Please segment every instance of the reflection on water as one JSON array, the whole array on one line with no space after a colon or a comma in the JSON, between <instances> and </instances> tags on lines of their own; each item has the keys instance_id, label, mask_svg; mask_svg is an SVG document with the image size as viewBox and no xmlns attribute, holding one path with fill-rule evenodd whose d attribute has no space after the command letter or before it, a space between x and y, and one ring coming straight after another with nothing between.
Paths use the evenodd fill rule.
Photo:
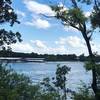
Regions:
<instances>
[{"instance_id":1,"label":"reflection on water","mask_svg":"<svg viewBox=\"0 0 100 100\"><path fill-rule=\"evenodd\" d=\"M70 67L71 67L71 72L67 75L66 76L68 80L67 83L66 81L68 87L74 89L78 87L79 87L80 83L80 79L81 80L86 83L90 83L92 78L91 77L91 72L86 72L83 66L84 66L84 63L82 62L53 62L37 63L32 62L30 63L14 63L10 64L13 69L19 73L22 73L28 76L32 79L33 83L36 83L42 81L43 78L48 77L53 77L55 76L55 72L57 67L57 64L66 65Z\"/></svg>"}]
</instances>

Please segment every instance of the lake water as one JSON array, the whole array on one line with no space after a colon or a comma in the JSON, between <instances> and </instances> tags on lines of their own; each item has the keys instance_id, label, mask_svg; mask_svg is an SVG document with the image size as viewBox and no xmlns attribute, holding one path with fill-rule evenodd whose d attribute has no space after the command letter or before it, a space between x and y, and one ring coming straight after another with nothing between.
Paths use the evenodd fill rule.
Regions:
<instances>
[{"instance_id":1,"label":"lake water","mask_svg":"<svg viewBox=\"0 0 100 100\"><path fill-rule=\"evenodd\" d=\"M23 73L28 76L30 77L33 82L33 83L37 83L41 81L42 81L42 79L46 77L50 77L51 78L55 76L55 72L57 67L57 64L66 65L72 68L71 69L71 70L68 75L66 75L68 81L66 83L68 87L74 90L75 89L80 86L81 82L80 82L81 80L86 83L87 83L87 84L91 82L92 78L91 79L91 75L92 77L91 72L86 72L86 71L83 66L84 66L84 63L82 62L50 62L38 63L30 62L28 63L13 63L9 65L11 65L11 69L12 68L19 73Z\"/></svg>"}]
</instances>

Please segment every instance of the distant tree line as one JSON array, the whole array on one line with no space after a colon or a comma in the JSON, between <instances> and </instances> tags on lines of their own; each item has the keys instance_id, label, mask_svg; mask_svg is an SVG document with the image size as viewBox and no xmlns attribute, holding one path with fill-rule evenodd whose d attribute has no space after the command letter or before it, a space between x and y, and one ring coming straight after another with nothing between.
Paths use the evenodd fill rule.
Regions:
<instances>
[{"instance_id":1,"label":"distant tree line","mask_svg":"<svg viewBox=\"0 0 100 100\"><path fill-rule=\"evenodd\" d=\"M0 52L0 57L14 57L29 58L45 58L46 61L86 61L90 59L89 56L84 56L86 55L82 54L78 56L75 54L56 54L58 55L50 54L40 54L32 52L33 53L27 53L15 52L4 50L6 51L3 50L1 51ZM97 62L99 62L100 60L100 55L95 55L94 57Z\"/></svg>"}]
</instances>

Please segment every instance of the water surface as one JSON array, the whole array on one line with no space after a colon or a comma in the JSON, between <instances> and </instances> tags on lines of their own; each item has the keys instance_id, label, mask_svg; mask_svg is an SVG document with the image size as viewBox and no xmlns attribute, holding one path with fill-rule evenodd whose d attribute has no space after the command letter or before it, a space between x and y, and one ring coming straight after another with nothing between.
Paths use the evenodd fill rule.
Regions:
<instances>
[{"instance_id":1,"label":"water surface","mask_svg":"<svg viewBox=\"0 0 100 100\"><path fill-rule=\"evenodd\" d=\"M84 63L82 62L50 62L38 63L31 62L27 63L14 63L10 64L13 69L19 73L22 73L30 77L34 84L35 83L42 81L42 79L46 77L50 77L51 78L55 76L55 72L58 64L70 66L68 67L71 67L71 70L68 75L66 75L68 81L66 83L69 88L74 89L75 89L80 86L81 82L80 82L81 80L87 84L90 83L92 78L91 77L91 72L86 72L86 71L83 66L84 66Z\"/></svg>"}]
</instances>

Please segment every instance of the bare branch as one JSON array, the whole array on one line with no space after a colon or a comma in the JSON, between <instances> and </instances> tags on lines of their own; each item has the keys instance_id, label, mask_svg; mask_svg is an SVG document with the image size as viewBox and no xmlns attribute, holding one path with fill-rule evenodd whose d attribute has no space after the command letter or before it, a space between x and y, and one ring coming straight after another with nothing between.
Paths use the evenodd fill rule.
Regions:
<instances>
[{"instance_id":1,"label":"bare branch","mask_svg":"<svg viewBox=\"0 0 100 100\"><path fill-rule=\"evenodd\" d=\"M41 15L45 17L50 18L54 17L56 16L51 16L40 13L39 15Z\"/></svg>"}]
</instances>

